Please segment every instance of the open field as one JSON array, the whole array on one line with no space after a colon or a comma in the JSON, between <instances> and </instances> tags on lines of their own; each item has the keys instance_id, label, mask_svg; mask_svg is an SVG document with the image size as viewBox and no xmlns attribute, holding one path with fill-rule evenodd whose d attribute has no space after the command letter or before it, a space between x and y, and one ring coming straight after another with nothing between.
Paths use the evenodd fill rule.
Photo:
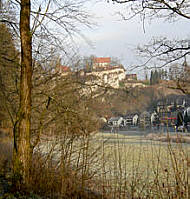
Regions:
<instances>
[{"instance_id":1,"label":"open field","mask_svg":"<svg viewBox=\"0 0 190 199\"><path fill-rule=\"evenodd\" d=\"M189 189L188 185L189 177L189 159L190 145L181 143L176 143L155 141L153 140L148 140L144 137L138 136L128 136L108 134L104 135L98 134L99 140L102 140L102 148L104 155L104 159L102 167L104 170L104 176L110 183L110 185L116 185L120 192L124 192L138 198L138 197L147 198L147 197L154 198L177 198L189 198Z\"/></svg>"},{"instance_id":2,"label":"open field","mask_svg":"<svg viewBox=\"0 0 190 199\"><path fill-rule=\"evenodd\" d=\"M104 191L116 194L113 198L189 198L189 169L190 163L189 159L190 145L181 143L162 142L153 140L147 140L147 138L143 136L128 136L116 134L104 133L97 133L85 140L80 139L72 143L72 147L68 151L64 151L64 161L68 162L74 168L83 175L86 173L93 175L96 179L101 180ZM60 140L56 142L49 141L49 144L41 148L49 154L48 150L52 150L54 155L54 159L60 159L63 154L63 146Z\"/></svg>"}]
</instances>

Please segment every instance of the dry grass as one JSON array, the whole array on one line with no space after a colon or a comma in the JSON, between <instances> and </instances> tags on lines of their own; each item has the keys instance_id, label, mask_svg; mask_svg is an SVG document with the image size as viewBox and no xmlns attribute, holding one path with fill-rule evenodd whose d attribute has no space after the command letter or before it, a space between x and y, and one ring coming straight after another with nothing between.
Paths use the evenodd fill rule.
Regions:
<instances>
[{"instance_id":1,"label":"dry grass","mask_svg":"<svg viewBox=\"0 0 190 199\"><path fill-rule=\"evenodd\" d=\"M7 135L7 134L1 131L0 132L0 197L5 194L5 193L10 191L10 187L9 180L11 176L11 172L12 154L12 145L10 139Z\"/></svg>"},{"instance_id":2,"label":"dry grass","mask_svg":"<svg viewBox=\"0 0 190 199\"><path fill-rule=\"evenodd\" d=\"M90 198L154 198L189 198L189 168L190 164L189 157L190 148L188 144L172 143L147 140L143 137L137 136L127 136L115 134L105 134L100 133L90 136L82 136L78 138L65 137L42 140L41 144L35 149L35 153L33 157L33 163L31 171L31 182L26 193L32 193L36 194L42 198L81 198L85 199ZM5 155L7 152L3 150L7 147L1 147L0 152Z\"/></svg>"},{"instance_id":3,"label":"dry grass","mask_svg":"<svg viewBox=\"0 0 190 199\"><path fill-rule=\"evenodd\" d=\"M78 163L78 165L73 165L69 157L73 151L70 151L70 145L71 143L62 143L60 150L59 148L60 156L55 156L56 151L55 146L49 146L50 151L45 154L40 153L37 149L33 155L32 165L30 173L30 185L27 187L20 184L20 187L16 188L12 182L11 163L12 151L12 147L10 143L10 140L3 136L0 143L0 198L14 197L19 198L31 198L35 197L39 198L44 198L79 199L93 199L104 198L101 193L97 188L99 182L93 180L93 175L88 172L88 165L86 155L87 151L87 147L80 147L80 156L82 162ZM2 184L6 182L6 187ZM9 175L7 178L7 173Z\"/></svg>"},{"instance_id":4,"label":"dry grass","mask_svg":"<svg viewBox=\"0 0 190 199\"><path fill-rule=\"evenodd\" d=\"M82 198L86 199L101 198L99 193L94 192L89 190L87 185L83 186L81 182L81 177L77 172L70 168L63 165L64 164L60 165L56 162L52 161L47 161L43 158L40 156L36 155L33 160L33 164L31 174L31 183L29 189L30 190L31 190L36 194L44 198L58 198L69 199L67 198L75 199Z\"/></svg>"},{"instance_id":5,"label":"dry grass","mask_svg":"<svg viewBox=\"0 0 190 199\"><path fill-rule=\"evenodd\" d=\"M106 134L98 133L98 134L73 141L69 149L65 141L57 140L49 141L40 145L40 151L44 154L50 154L54 160L59 160L64 157L64 164L68 168L70 167L72 172L77 172L81 187L87 187L91 184L90 190L94 190L101 195L110 198L188 198L188 175L189 161L188 157L189 149L189 145L177 144L172 144L169 142L163 142L148 140L144 137L136 136L127 136L115 134ZM98 182L98 188L94 185ZM66 147L69 150L65 150Z\"/></svg>"},{"instance_id":6,"label":"dry grass","mask_svg":"<svg viewBox=\"0 0 190 199\"><path fill-rule=\"evenodd\" d=\"M69 137L54 137L53 139L45 138L37 148L36 146L35 153L31 174L31 187L28 189L35 191L33 192L41 196L45 196L49 198L61 198L65 199L70 198L76 199L83 198L85 199L106 198L106 196L103 196L100 189L100 179L95 179L94 177L96 171L90 169L93 160L93 156L90 152L89 148L89 137L85 135L79 138ZM95 152L92 153L96 154Z\"/></svg>"},{"instance_id":7,"label":"dry grass","mask_svg":"<svg viewBox=\"0 0 190 199\"><path fill-rule=\"evenodd\" d=\"M104 157L107 159L104 162L103 168L108 190L112 186L113 196L119 198L189 198L189 189L188 185L189 177L189 145L177 144L172 144L169 142L163 143L156 141L149 141L142 139L139 137L125 137L118 135L118 139L114 139L112 134L107 142L102 142L104 150ZM102 135L103 140L106 138ZM106 135L107 139L110 135Z\"/></svg>"},{"instance_id":8,"label":"dry grass","mask_svg":"<svg viewBox=\"0 0 190 199\"><path fill-rule=\"evenodd\" d=\"M9 170L11 166L12 154L12 145L10 137L5 133L1 131L0 132L0 174L4 176L8 169Z\"/></svg>"}]
</instances>

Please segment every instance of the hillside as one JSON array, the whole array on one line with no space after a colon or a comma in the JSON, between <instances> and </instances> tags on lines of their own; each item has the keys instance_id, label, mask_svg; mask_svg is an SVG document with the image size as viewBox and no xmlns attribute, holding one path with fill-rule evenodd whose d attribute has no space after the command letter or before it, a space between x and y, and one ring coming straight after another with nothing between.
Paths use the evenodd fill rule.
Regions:
<instances>
[{"instance_id":1,"label":"hillside","mask_svg":"<svg viewBox=\"0 0 190 199\"><path fill-rule=\"evenodd\" d=\"M154 86L154 88L160 92L164 93L162 94L166 96L171 95L185 95L178 87L177 89L177 85L176 81L164 81L160 82L160 84Z\"/></svg>"},{"instance_id":2,"label":"hillside","mask_svg":"<svg viewBox=\"0 0 190 199\"><path fill-rule=\"evenodd\" d=\"M106 113L104 114L119 115L135 112L141 112L145 110L150 110L154 108L158 100L163 99L170 98L179 98L186 95L180 90L179 89L175 89L176 87L175 82L169 82L164 81L156 85L143 87L139 88L139 87L123 89L115 89L108 92L104 95L102 105L106 107Z\"/></svg>"}]
</instances>

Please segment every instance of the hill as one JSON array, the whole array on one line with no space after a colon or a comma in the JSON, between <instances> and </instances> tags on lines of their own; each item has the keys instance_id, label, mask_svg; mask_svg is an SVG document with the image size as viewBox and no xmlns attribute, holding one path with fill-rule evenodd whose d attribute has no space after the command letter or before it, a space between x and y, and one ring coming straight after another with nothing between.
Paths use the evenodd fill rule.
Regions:
<instances>
[{"instance_id":1,"label":"hill","mask_svg":"<svg viewBox=\"0 0 190 199\"><path fill-rule=\"evenodd\" d=\"M185 97L185 95L181 90L176 88L175 82L171 81L162 81L161 83L156 85L143 87L126 88L109 90L102 98L102 107L106 107L105 114L106 115L116 115L114 116L122 115L128 113L141 112L145 110L152 110L156 105L159 100L167 99L168 98L173 99Z\"/></svg>"}]
</instances>

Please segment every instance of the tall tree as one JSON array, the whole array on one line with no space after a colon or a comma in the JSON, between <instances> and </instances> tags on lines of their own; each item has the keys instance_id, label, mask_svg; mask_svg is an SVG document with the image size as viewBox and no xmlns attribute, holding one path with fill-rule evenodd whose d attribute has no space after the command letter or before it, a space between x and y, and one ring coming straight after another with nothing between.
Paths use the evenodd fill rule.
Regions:
<instances>
[{"instance_id":1,"label":"tall tree","mask_svg":"<svg viewBox=\"0 0 190 199\"><path fill-rule=\"evenodd\" d=\"M51 0L45 1L36 1L33 3L29 0L14 1L14 0L8 2L7 6L12 8L19 17L19 25L16 21L11 21L11 13L8 15L5 14L8 9L2 8L4 14L0 16L0 21L9 24L15 31L17 27L19 27L21 52L20 75L20 102L19 109L16 120L14 123L14 153L13 157L14 167L14 173L25 185L29 184L32 152L33 147L31 141L31 121L32 101L31 97L32 91L32 85L34 80L33 76L33 72L39 64L48 70L51 71L50 65L56 52L63 52L68 55L67 50L64 46L71 46L68 40L73 41L73 35L77 34L81 35L78 25L84 25L89 27L91 24L89 21L89 16L83 8L84 0L72 1L66 1L59 0L55 1ZM19 7L20 12L17 11ZM32 20L33 24L30 24ZM50 95L48 99L51 99Z\"/></svg>"},{"instance_id":2,"label":"tall tree","mask_svg":"<svg viewBox=\"0 0 190 199\"><path fill-rule=\"evenodd\" d=\"M32 79L32 35L30 29L30 17L31 5L30 0L22 0L20 4L20 29L21 51L21 62L20 85L20 102L18 116L15 127L14 131L15 135L14 160L14 170L15 174L21 176L24 184L28 185L29 181L29 175L31 160L31 145L30 141L31 131L31 101Z\"/></svg>"}]
</instances>

